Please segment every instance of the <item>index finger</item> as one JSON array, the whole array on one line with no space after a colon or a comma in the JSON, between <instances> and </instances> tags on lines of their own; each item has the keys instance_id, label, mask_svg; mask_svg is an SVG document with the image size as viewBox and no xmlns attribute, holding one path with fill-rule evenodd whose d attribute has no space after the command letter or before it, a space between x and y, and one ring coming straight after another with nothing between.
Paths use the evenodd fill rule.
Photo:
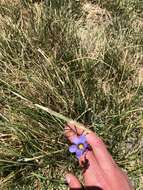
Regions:
<instances>
[{"instance_id":1,"label":"index finger","mask_svg":"<svg viewBox=\"0 0 143 190\"><path fill-rule=\"evenodd\" d=\"M91 147L95 157L98 162L100 166L103 170L104 171L110 175L112 170L113 171L114 171L113 168L114 170L117 166L115 162L110 154L107 149L106 146L102 140L102 139L97 136L96 133L93 132L89 130L87 131L88 130L84 127L81 128L83 129L76 127L76 132L80 135L84 132L86 136L87 140L87 141ZM70 125L73 130L75 131L76 122L72 121L72 122L69 123L74 125ZM73 126L75 127L72 127Z\"/></svg>"}]
</instances>

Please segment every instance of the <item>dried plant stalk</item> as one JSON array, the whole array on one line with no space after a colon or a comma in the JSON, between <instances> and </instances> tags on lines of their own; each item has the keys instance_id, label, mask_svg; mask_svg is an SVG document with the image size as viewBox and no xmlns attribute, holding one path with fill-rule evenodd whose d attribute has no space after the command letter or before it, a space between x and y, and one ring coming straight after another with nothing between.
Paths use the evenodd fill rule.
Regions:
<instances>
[{"instance_id":1,"label":"dried plant stalk","mask_svg":"<svg viewBox=\"0 0 143 190\"><path fill-rule=\"evenodd\" d=\"M73 123L76 127L81 129L85 131L83 132L90 133L88 132L92 132L88 129L82 124L78 122L63 115L50 109L50 108L45 107L38 104L35 104L35 106L47 112L51 115L56 117L68 123Z\"/></svg>"}]
</instances>

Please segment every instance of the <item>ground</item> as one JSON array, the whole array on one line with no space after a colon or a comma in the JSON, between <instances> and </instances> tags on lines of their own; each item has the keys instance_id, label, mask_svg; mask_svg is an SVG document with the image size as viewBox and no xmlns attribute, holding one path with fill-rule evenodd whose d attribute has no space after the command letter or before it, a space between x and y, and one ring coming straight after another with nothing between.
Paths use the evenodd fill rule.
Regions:
<instances>
[{"instance_id":1,"label":"ground","mask_svg":"<svg viewBox=\"0 0 143 190\"><path fill-rule=\"evenodd\" d=\"M142 163L143 121L143 52L143 26L141 1L137 0L106 1L86 1L68 0L42 1L0 0L0 189L20 189L33 190L56 189L65 190L67 188L64 182L64 176L67 171L73 172L80 177L81 172L78 166L76 158L68 152L69 143L64 136L64 130L65 122L36 107L35 103L51 109L69 118L75 119L90 128L103 138L115 160L128 174L136 190L140 190L143 188L142 179L143 167Z\"/></svg>"}]
</instances>

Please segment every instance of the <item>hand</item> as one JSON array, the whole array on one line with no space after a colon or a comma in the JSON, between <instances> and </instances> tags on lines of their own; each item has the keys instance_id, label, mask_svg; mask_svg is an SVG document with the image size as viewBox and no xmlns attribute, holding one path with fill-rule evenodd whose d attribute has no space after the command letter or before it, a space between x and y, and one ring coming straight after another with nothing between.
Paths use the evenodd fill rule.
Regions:
<instances>
[{"instance_id":1,"label":"hand","mask_svg":"<svg viewBox=\"0 0 143 190\"><path fill-rule=\"evenodd\" d=\"M129 184L128 176L119 168L106 148L105 144L103 142L96 134L91 131L87 134L86 135L87 143L91 146L91 150L87 150L81 157L79 160L79 164L84 168L83 174L85 189L90 190L133 190L130 183ZM65 133L66 137L72 142L73 138L74 138L78 135L84 134L83 133L83 129L76 127L76 123L72 122L71 122L66 126ZM69 186L71 190L82 190L83 188L81 184L77 178L73 175L71 174L67 174L66 177Z\"/></svg>"}]
</instances>

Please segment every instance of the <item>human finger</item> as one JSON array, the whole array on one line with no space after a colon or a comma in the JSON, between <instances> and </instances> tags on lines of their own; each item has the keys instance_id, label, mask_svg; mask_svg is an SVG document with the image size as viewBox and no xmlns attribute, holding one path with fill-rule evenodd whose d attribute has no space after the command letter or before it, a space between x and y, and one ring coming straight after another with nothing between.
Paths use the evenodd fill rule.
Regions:
<instances>
[{"instance_id":1,"label":"human finger","mask_svg":"<svg viewBox=\"0 0 143 190\"><path fill-rule=\"evenodd\" d=\"M78 179L77 180L77 176L76 178L75 176L71 174L67 174L66 176L66 180L69 186L70 190L76 189L77 190L82 190L82 187Z\"/></svg>"},{"instance_id":2,"label":"human finger","mask_svg":"<svg viewBox=\"0 0 143 190\"><path fill-rule=\"evenodd\" d=\"M96 159L100 166L103 170L104 171L109 175L110 175L111 169L113 172L113 169L118 169L118 168L115 162L110 154L107 149L106 146L102 140L102 139L97 136L96 133L95 133L91 131L89 133L89 131L85 133L87 141L91 147L94 154L96 158ZM70 127L72 135L73 134L75 133L75 129L78 135L80 135L85 132L84 131L82 127L82 129L77 127L76 126L76 122L73 121L68 124Z\"/></svg>"},{"instance_id":3,"label":"human finger","mask_svg":"<svg viewBox=\"0 0 143 190\"><path fill-rule=\"evenodd\" d=\"M80 165L82 166L84 171L83 174L85 185L86 186L103 186L105 179L104 173L102 171L92 151L91 150L87 150L81 157L79 160ZM66 131L65 133L68 139L72 142L74 141L73 139L77 138L77 131L79 135L80 135L82 131L79 132L79 128L75 133L75 129L76 130L74 125L70 123L67 127L66 125Z\"/></svg>"}]
</instances>

